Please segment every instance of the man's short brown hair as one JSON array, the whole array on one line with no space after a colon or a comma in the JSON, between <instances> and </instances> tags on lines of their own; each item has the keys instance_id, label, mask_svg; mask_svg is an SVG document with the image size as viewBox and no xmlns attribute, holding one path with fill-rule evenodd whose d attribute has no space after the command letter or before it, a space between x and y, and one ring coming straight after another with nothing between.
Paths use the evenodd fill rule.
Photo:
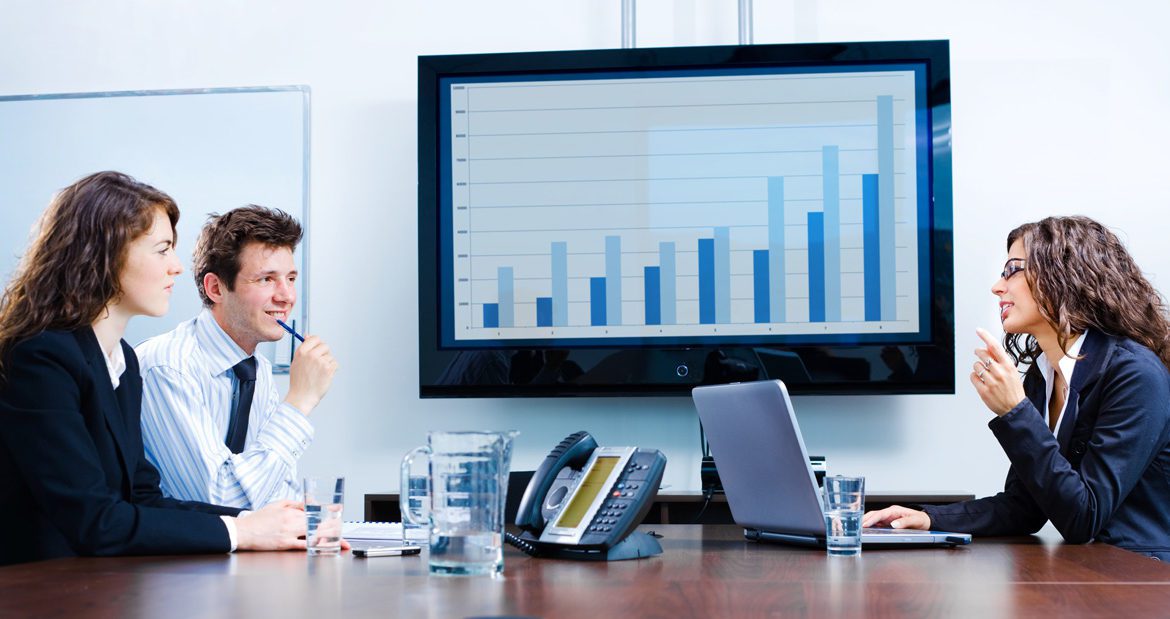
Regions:
<instances>
[{"instance_id":1,"label":"man's short brown hair","mask_svg":"<svg viewBox=\"0 0 1170 619\"><path fill-rule=\"evenodd\" d=\"M244 247L250 243L256 242L272 248L286 248L293 252L304 234L301 225L290 215L280 210L254 205L246 205L220 215L212 213L204 226L194 248L192 268L198 291L205 307L213 305L204 288L203 280L206 274L213 273L224 283L229 291L234 290L235 281L240 269L239 257Z\"/></svg>"}]
</instances>

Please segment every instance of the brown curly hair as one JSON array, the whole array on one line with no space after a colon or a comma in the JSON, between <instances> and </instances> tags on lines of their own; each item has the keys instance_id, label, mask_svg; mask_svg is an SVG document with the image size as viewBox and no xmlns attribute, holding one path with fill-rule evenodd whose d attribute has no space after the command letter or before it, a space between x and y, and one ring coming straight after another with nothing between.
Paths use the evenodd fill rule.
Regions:
<instances>
[{"instance_id":1,"label":"brown curly hair","mask_svg":"<svg viewBox=\"0 0 1170 619\"><path fill-rule=\"evenodd\" d=\"M1056 331L1061 347L1065 349L1071 336L1092 328L1109 335L1127 337L1147 347L1170 369L1170 325L1164 300L1143 274L1117 236L1097 221L1083 216L1045 218L1039 222L1024 224L1011 231L1007 239L1008 250L1016 240L1023 240L1027 268L1024 273L1042 316ZM1016 362L1033 363L1041 352L1036 338L1023 334L1005 334L1004 347Z\"/></svg>"},{"instance_id":2,"label":"brown curly hair","mask_svg":"<svg viewBox=\"0 0 1170 619\"><path fill-rule=\"evenodd\" d=\"M166 194L119 172L105 171L86 176L60 191L53 199L33 229L29 246L0 299L0 383L4 379L6 358L14 346L48 329L74 330L93 323L121 295L120 274L125 263L129 243L150 230L156 210L161 210L169 218L173 232L179 218L178 205Z\"/></svg>"}]
</instances>

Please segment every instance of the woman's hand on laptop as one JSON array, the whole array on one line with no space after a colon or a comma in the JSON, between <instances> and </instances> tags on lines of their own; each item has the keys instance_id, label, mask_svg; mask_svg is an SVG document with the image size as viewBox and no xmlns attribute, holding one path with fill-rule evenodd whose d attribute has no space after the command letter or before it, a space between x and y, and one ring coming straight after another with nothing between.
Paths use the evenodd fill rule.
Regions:
<instances>
[{"instance_id":1,"label":"woman's hand on laptop","mask_svg":"<svg viewBox=\"0 0 1170 619\"><path fill-rule=\"evenodd\" d=\"M930 530L930 516L924 512L895 505L884 509L867 512L863 516L862 527L887 527L897 529L907 529Z\"/></svg>"}]
</instances>

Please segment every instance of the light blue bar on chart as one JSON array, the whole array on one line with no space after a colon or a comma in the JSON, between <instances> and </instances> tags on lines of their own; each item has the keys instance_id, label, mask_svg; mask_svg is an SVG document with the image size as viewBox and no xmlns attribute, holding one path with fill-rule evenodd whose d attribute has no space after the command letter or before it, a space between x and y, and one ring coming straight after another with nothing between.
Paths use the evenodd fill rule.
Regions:
<instances>
[{"instance_id":1,"label":"light blue bar on chart","mask_svg":"<svg viewBox=\"0 0 1170 619\"><path fill-rule=\"evenodd\" d=\"M877 135L879 190L879 237L881 304L881 321L896 320L895 237L894 233L896 210L895 206L894 141L893 97L889 95L877 96Z\"/></svg>"},{"instance_id":2,"label":"light blue bar on chart","mask_svg":"<svg viewBox=\"0 0 1170 619\"><path fill-rule=\"evenodd\" d=\"M552 307L552 326L562 327L568 325L567 260L567 242L551 242L551 279Z\"/></svg>"},{"instance_id":3,"label":"light blue bar on chart","mask_svg":"<svg viewBox=\"0 0 1170 619\"><path fill-rule=\"evenodd\" d=\"M825 319L831 322L839 322L841 318L840 209L839 153L837 145L823 146L822 153L823 172L824 250L825 280Z\"/></svg>"},{"instance_id":4,"label":"light blue bar on chart","mask_svg":"<svg viewBox=\"0 0 1170 619\"><path fill-rule=\"evenodd\" d=\"M605 261L606 275L606 325L622 325L622 314L621 309L622 299L621 288L622 284L621 263L621 236L606 236L606 245Z\"/></svg>"},{"instance_id":5,"label":"light blue bar on chart","mask_svg":"<svg viewBox=\"0 0 1170 619\"><path fill-rule=\"evenodd\" d=\"M863 179L863 258L864 292L864 320L869 321L881 321L881 312L880 256L879 251L880 243L878 198L879 178L877 174L864 174Z\"/></svg>"},{"instance_id":6,"label":"light blue bar on chart","mask_svg":"<svg viewBox=\"0 0 1170 619\"><path fill-rule=\"evenodd\" d=\"M660 307L661 313L661 324L668 325L676 324L677 320L676 309L676 273L675 242L659 242L660 287L661 299Z\"/></svg>"},{"instance_id":7,"label":"light blue bar on chart","mask_svg":"<svg viewBox=\"0 0 1170 619\"><path fill-rule=\"evenodd\" d=\"M730 243L728 227L715 227L714 232L715 239L714 254L715 292L716 305L715 310L715 321L719 324L730 324L731 293L730 288Z\"/></svg>"},{"instance_id":8,"label":"light blue bar on chart","mask_svg":"<svg viewBox=\"0 0 1170 619\"><path fill-rule=\"evenodd\" d=\"M808 256L809 300L809 322L825 322L825 276L824 253L824 217L822 212L808 212L807 217Z\"/></svg>"},{"instance_id":9,"label":"light blue bar on chart","mask_svg":"<svg viewBox=\"0 0 1170 619\"><path fill-rule=\"evenodd\" d=\"M498 289L499 323L499 327L514 327L514 292L513 267L498 267Z\"/></svg>"},{"instance_id":10,"label":"light blue bar on chart","mask_svg":"<svg viewBox=\"0 0 1170 619\"><path fill-rule=\"evenodd\" d=\"M768 226L768 234L769 322L779 323L786 321L786 288L784 191L784 177L767 177Z\"/></svg>"}]
</instances>

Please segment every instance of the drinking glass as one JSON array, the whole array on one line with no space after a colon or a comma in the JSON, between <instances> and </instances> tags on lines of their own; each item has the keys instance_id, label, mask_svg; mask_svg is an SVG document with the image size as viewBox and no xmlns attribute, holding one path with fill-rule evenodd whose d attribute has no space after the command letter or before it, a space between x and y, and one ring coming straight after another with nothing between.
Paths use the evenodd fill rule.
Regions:
<instances>
[{"instance_id":1,"label":"drinking glass","mask_svg":"<svg viewBox=\"0 0 1170 619\"><path fill-rule=\"evenodd\" d=\"M345 477L312 476L303 478L304 503L307 522L306 544L309 555L332 555L340 553Z\"/></svg>"},{"instance_id":2,"label":"drinking glass","mask_svg":"<svg viewBox=\"0 0 1170 619\"><path fill-rule=\"evenodd\" d=\"M864 509L864 477L826 476L823 485L827 551L829 556L856 556L861 554L861 521Z\"/></svg>"}]
</instances>

